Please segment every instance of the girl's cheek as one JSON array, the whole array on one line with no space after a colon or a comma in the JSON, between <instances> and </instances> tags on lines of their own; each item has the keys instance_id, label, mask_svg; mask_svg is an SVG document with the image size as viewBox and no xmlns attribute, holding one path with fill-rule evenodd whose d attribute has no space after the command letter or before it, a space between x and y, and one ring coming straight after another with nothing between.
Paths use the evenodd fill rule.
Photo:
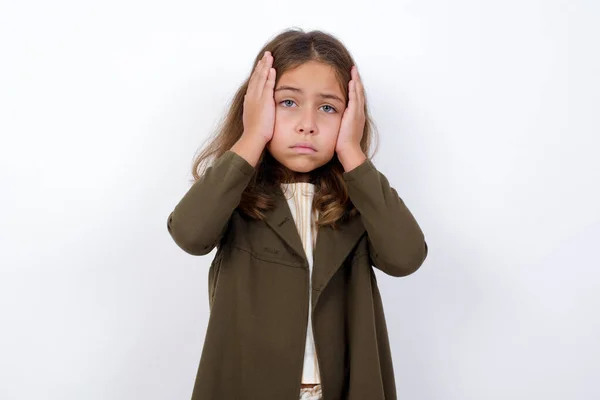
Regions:
<instances>
[{"instance_id":1,"label":"girl's cheek","mask_svg":"<svg viewBox=\"0 0 600 400\"><path fill-rule=\"evenodd\" d=\"M276 103L275 108L275 112L277 115L282 114L283 114L288 110L284 107Z\"/></svg>"},{"instance_id":2,"label":"girl's cheek","mask_svg":"<svg viewBox=\"0 0 600 400\"><path fill-rule=\"evenodd\" d=\"M341 124L341 116L338 115L340 114L333 114L335 115L330 115L323 119L323 124L327 126L330 129L337 130Z\"/></svg>"},{"instance_id":3,"label":"girl's cheek","mask_svg":"<svg viewBox=\"0 0 600 400\"><path fill-rule=\"evenodd\" d=\"M276 123L287 124L285 123L290 123L293 121L294 117L293 111L291 111L288 109L281 107L277 107L275 111L275 113Z\"/></svg>"}]
</instances>

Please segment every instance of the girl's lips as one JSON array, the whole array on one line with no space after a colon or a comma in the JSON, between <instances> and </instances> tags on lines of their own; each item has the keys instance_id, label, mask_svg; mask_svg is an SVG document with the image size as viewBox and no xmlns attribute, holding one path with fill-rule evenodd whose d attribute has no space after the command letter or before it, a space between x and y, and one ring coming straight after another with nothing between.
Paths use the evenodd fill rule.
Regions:
<instances>
[{"instance_id":1,"label":"girl's lips","mask_svg":"<svg viewBox=\"0 0 600 400\"><path fill-rule=\"evenodd\" d=\"M293 146L292 149L297 152L302 153L313 153L317 150L315 150L309 147L301 146Z\"/></svg>"}]
</instances>

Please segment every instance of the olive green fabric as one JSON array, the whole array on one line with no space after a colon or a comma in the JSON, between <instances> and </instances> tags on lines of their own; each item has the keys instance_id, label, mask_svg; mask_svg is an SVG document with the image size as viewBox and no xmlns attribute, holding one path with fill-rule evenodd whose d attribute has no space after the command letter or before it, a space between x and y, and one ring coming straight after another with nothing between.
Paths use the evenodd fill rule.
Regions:
<instances>
[{"instance_id":1,"label":"olive green fabric","mask_svg":"<svg viewBox=\"0 0 600 400\"><path fill-rule=\"evenodd\" d=\"M323 399L392 400L397 398L391 354L383 307L373 267L398 278L415 272L426 259L428 248L423 233L410 211L382 173L368 160L344 174L350 198L360 214L344 223L337 230L327 227L319 228L314 256L313 275L309 276L308 263L288 205L281 190L275 190L277 207L268 213L264 221L257 221L244 216L236 207L255 170L244 158L228 150L213 163L183 197L168 217L168 231L177 245L189 254L204 255L218 247L209 270L209 292L210 315L203 348L192 396L193 400L257 399L266 400L296 400L299 396L308 317L308 306L312 307L313 329L321 376ZM312 290L312 301L309 305L309 290Z\"/></svg>"}]
</instances>

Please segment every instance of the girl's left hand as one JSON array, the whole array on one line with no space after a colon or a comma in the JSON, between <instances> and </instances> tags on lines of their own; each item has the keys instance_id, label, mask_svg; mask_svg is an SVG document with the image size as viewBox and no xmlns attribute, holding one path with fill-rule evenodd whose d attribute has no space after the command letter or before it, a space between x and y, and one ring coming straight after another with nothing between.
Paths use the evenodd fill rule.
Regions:
<instances>
[{"instance_id":1,"label":"girl's left hand","mask_svg":"<svg viewBox=\"0 0 600 400\"><path fill-rule=\"evenodd\" d=\"M348 90L349 101L342 118L340 128L337 139L335 150L338 156L342 153L347 151L360 150L360 142L362 138L366 119L364 107L365 107L364 89L357 70L356 66L353 66L351 70L352 79L349 81Z\"/></svg>"}]
</instances>

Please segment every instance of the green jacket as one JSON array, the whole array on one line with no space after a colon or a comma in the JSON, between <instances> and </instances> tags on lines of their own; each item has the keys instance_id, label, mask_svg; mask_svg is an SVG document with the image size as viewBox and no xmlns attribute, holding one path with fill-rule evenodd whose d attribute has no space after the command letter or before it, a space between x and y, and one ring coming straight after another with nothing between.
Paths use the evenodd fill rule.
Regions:
<instances>
[{"instance_id":1,"label":"green jacket","mask_svg":"<svg viewBox=\"0 0 600 400\"><path fill-rule=\"evenodd\" d=\"M308 318L308 306L312 307L313 330L321 377L323 400L392 400L397 398L391 354L383 307L373 267L398 278L415 272L425 260L428 250L422 231L411 213L383 174L368 160L344 175L350 198L360 214L340 226L339 230L319 227L311 277L303 247L289 207L281 190L276 191L277 206L262 222L243 217L236 207L256 168L236 153L227 151L213 163L183 197L168 217L168 231L177 245L191 255L205 255L217 247L217 252L209 270L209 293L210 315L203 349L191 400L232 400L236 399L295 400L299 398ZM312 301L309 305L309 279L312 279Z\"/></svg>"}]
</instances>

